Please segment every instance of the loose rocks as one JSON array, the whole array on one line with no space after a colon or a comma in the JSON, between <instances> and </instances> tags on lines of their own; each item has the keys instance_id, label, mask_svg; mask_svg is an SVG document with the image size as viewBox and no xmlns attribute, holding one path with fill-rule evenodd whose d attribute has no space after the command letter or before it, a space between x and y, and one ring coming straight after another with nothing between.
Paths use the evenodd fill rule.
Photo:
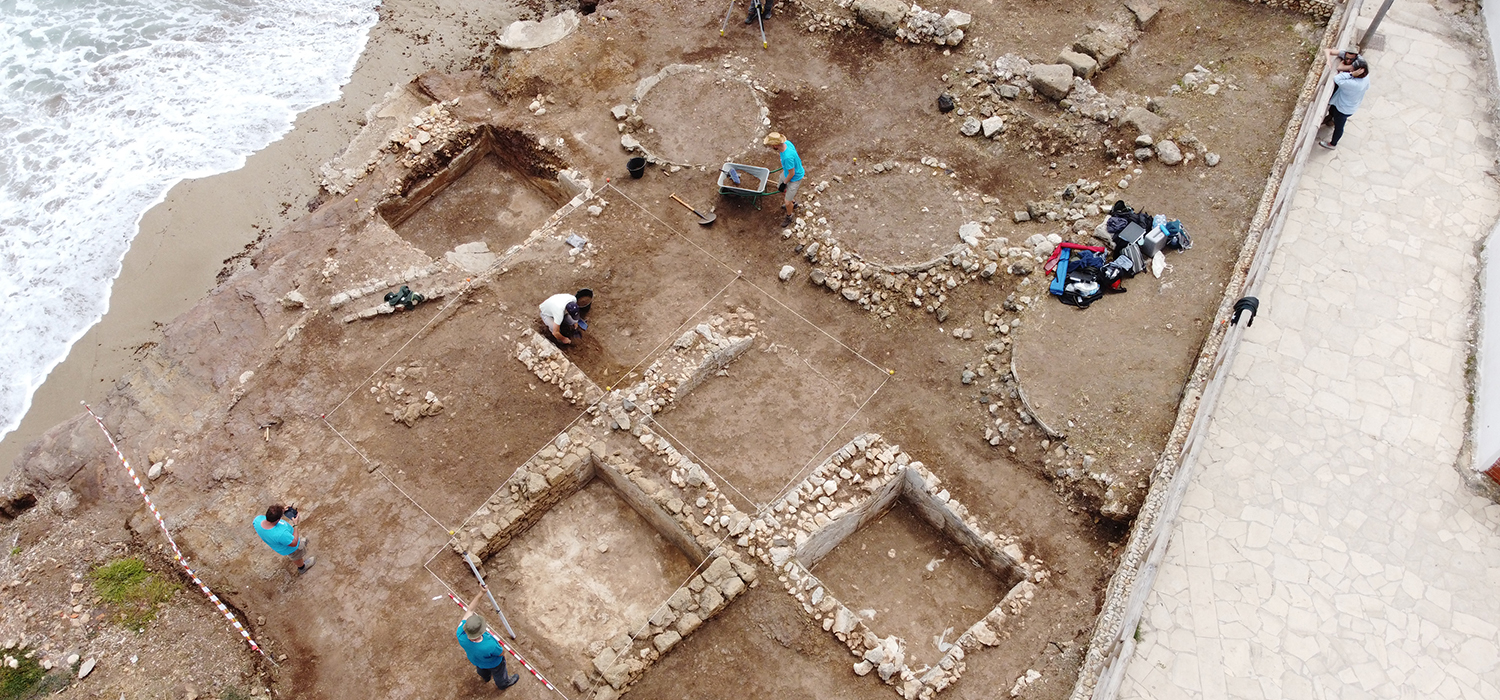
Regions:
<instances>
[{"instance_id":1,"label":"loose rocks","mask_svg":"<svg viewBox=\"0 0 1500 700\"><path fill-rule=\"evenodd\" d=\"M978 135L983 127L980 120L971 116L966 118L960 128L960 132L963 136L970 137Z\"/></svg>"},{"instance_id":2,"label":"loose rocks","mask_svg":"<svg viewBox=\"0 0 1500 700\"><path fill-rule=\"evenodd\" d=\"M784 265L779 272L778 276L781 281L788 281L796 274L796 268L790 265Z\"/></svg>"},{"instance_id":3,"label":"loose rocks","mask_svg":"<svg viewBox=\"0 0 1500 700\"><path fill-rule=\"evenodd\" d=\"M1176 143L1170 140L1163 140L1155 145L1157 155L1163 164L1170 166L1179 165L1183 160L1183 155L1180 149Z\"/></svg>"}]
</instances>

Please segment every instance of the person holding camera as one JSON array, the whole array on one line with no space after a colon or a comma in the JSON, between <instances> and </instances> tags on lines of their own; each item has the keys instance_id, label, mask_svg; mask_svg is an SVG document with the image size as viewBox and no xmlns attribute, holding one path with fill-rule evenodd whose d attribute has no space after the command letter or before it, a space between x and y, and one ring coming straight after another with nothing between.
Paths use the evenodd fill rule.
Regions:
<instances>
[{"instance_id":1,"label":"person holding camera","mask_svg":"<svg viewBox=\"0 0 1500 700\"><path fill-rule=\"evenodd\" d=\"M782 228L790 227L794 221L795 197L805 175L803 165L795 146L780 133L774 132L766 135L763 144L779 152L782 168L776 172L782 172L782 181L778 188L785 195L785 217L781 225Z\"/></svg>"},{"instance_id":2,"label":"person holding camera","mask_svg":"<svg viewBox=\"0 0 1500 700\"><path fill-rule=\"evenodd\" d=\"M268 507L265 515L254 518L254 528L261 539L277 554L290 558L300 574L304 573L313 566L315 558L310 556L304 557L308 541L306 536L299 536L295 528L298 523L298 513L296 507L285 507L278 504Z\"/></svg>"},{"instance_id":3,"label":"person holding camera","mask_svg":"<svg viewBox=\"0 0 1500 700\"><path fill-rule=\"evenodd\" d=\"M1366 60L1354 52L1329 50L1328 54L1336 60L1335 90L1329 104L1329 109L1324 121L1324 126L1333 126L1331 139L1318 141L1319 146L1328 150L1335 149L1343 135L1346 121L1357 110L1369 87L1369 68Z\"/></svg>"}]
</instances>

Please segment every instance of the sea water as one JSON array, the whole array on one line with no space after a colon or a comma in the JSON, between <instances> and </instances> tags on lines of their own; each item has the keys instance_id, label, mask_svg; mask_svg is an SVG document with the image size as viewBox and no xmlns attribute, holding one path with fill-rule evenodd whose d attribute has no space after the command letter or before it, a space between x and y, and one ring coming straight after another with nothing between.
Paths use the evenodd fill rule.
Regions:
<instances>
[{"instance_id":1,"label":"sea water","mask_svg":"<svg viewBox=\"0 0 1500 700\"><path fill-rule=\"evenodd\" d=\"M141 218L176 182L241 168L248 156L289 132L297 113L337 98L365 44L380 0L0 0L0 261L0 349L0 437L14 429L29 406L32 394L78 339L107 311L110 289Z\"/></svg>"}]
</instances>

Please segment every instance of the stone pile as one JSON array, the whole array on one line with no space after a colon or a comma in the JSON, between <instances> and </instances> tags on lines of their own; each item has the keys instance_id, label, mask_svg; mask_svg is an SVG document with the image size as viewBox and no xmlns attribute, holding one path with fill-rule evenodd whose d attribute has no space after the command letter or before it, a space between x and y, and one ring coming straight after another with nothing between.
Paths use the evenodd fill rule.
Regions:
<instances>
[{"instance_id":1,"label":"stone pile","mask_svg":"<svg viewBox=\"0 0 1500 700\"><path fill-rule=\"evenodd\" d=\"M944 15L924 9L914 3L904 19L904 26L896 30L896 39L910 43L928 43L949 46L956 46L964 40L964 27L968 26L971 20L970 15L957 10L951 10Z\"/></svg>"},{"instance_id":2,"label":"stone pile","mask_svg":"<svg viewBox=\"0 0 1500 700\"><path fill-rule=\"evenodd\" d=\"M329 299L329 306L336 309L350 302L375 293L389 290L411 282L429 277L443 271L445 264L441 261L436 261L424 267L412 266L390 278L366 280L355 287L335 294Z\"/></svg>"},{"instance_id":3,"label":"stone pile","mask_svg":"<svg viewBox=\"0 0 1500 700\"><path fill-rule=\"evenodd\" d=\"M516 348L516 357L543 382L555 385L562 390L564 398L574 405L595 405L605 393L580 369L566 358L562 352L550 341L531 329L526 329Z\"/></svg>"},{"instance_id":4,"label":"stone pile","mask_svg":"<svg viewBox=\"0 0 1500 700\"><path fill-rule=\"evenodd\" d=\"M966 654L997 645L1006 632L1006 619L1019 613L1035 595L1036 583L1048 577L1035 558L1028 567L1016 539L983 531L964 506L943 489L938 477L876 433L855 437L766 510L748 528L749 551L774 569L779 581L809 616L837 638L859 660L851 667L858 676L873 673L907 700L927 699L956 682L964 671ZM862 525L876 519L899 498L907 500L917 512L950 537L966 553L1012 586L999 605L961 634L936 667L911 668L906 662L907 641L893 635L882 637L810 572L812 566Z\"/></svg>"}]
</instances>

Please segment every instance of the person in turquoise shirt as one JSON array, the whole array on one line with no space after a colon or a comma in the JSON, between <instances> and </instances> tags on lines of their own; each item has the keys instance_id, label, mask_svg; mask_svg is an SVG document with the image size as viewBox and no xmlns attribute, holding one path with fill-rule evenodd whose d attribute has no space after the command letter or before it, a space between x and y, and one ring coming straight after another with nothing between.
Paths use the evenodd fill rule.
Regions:
<instances>
[{"instance_id":1,"label":"person in turquoise shirt","mask_svg":"<svg viewBox=\"0 0 1500 700\"><path fill-rule=\"evenodd\" d=\"M486 683L492 680L500 690L505 690L519 681L519 674L507 676L505 654L502 646L487 629L484 619L472 613L473 603L470 603L470 610L459 623L456 636L468 659L475 667L480 678Z\"/></svg>"},{"instance_id":2,"label":"person in turquoise shirt","mask_svg":"<svg viewBox=\"0 0 1500 700\"><path fill-rule=\"evenodd\" d=\"M782 181L778 189L785 194L785 217L781 225L784 228L790 227L794 221L795 197L805 176L803 165L795 146L781 134L772 131L763 141L765 145L780 153Z\"/></svg>"},{"instance_id":3,"label":"person in turquoise shirt","mask_svg":"<svg viewBox=\"0 0 1500 700\"><path fill-rule=\"evenodd\" d=\"M279 504L268 507L265 515L254 518L254 528L259 537L277 554L288 557L296 567L299 574L304 573L314 564L315 557L304 557L308 541L306 537L297 535L295 527L299 522L295 508L287 508Z\"/></svg>"}]
</instances>

